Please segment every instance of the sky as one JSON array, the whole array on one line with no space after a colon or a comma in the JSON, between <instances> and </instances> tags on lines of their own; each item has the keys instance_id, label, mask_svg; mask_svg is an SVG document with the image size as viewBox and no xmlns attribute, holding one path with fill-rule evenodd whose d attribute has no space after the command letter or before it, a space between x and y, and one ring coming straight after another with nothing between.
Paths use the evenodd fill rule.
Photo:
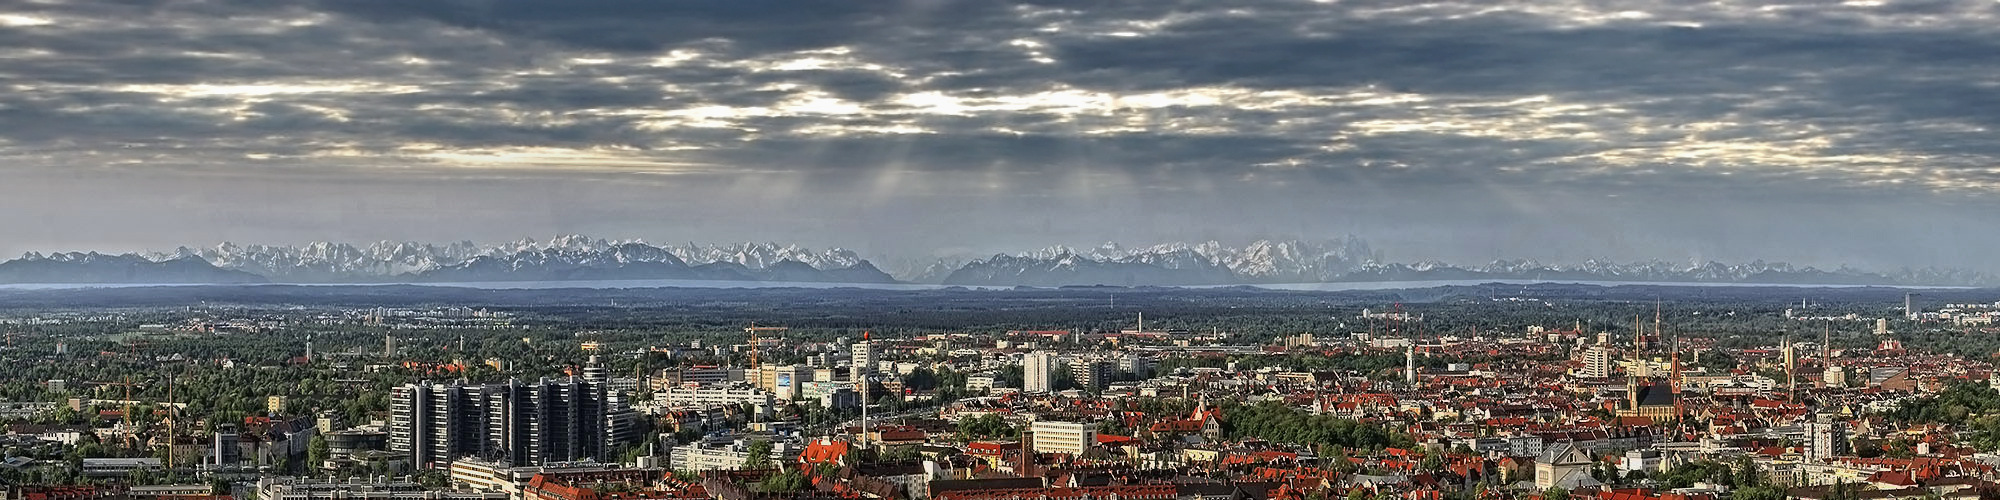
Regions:
<instances>
[{"instance_id":1,"label":"sky","mask_svg":"<svg viewBox=\"0 0 2000 500\"><path fill-rule=\"evenodd\" d=\"M500 241L572 233L663 242L768 241L851 248L877 258L1015 251L1052 245L1361 237L1394 261L1757 260L1876 269L1947 267L1992 271L2000 217L2000 3L1989 0L1714 1L1410 0L1073 2L998 0L767 1L276 0L0 1L0 252L163 249L231 242Z\"/></svg>"}]
</instances>

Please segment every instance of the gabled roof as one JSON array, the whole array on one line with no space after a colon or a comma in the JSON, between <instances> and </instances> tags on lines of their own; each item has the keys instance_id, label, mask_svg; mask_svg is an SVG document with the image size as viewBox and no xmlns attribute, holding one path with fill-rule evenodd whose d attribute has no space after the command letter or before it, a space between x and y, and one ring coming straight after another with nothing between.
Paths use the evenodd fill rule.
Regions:
<instances>
[{"instance_id":1,"label":"gabled roof","mask_svg":"<svg viewBox=\"0 0 2000 500\"><path fill-rule=\"evenodd\" d=\"M1536 460L1539 463L1546 463L1558 465L1583 465L1591 463L1587 456L1571 442L1558 442L1546 446Z\"/></svg>"}]
</instances>

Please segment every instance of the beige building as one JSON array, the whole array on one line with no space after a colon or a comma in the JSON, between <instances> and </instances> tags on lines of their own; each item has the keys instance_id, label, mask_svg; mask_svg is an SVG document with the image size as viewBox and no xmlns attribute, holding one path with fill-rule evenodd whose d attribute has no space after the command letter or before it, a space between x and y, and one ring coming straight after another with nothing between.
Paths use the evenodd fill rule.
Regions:
<instances>
[{"instance_id":1,"label":"beige building","mask_svg":"<svg viewBox=\"0 0 2000 500\"><path fill-rule=\"evenodd\" d=\"M1611 376L1611 356L1610 347L1603 345L1595 345L1585 350L1583 368L1579 374L1583 378L1607 378Z\"/></svg>"},{"instance_id":2,"label":"beige building","mask_svg":"<svg viewBox=\"0 0 2000 500\"><path fill-rule=\"evenodd\" d=\"M1036 421L1031 426L1033 437L1032 446L1037 453L1060 453L1074 455L1079 455L1093 446L1096 440L1094 426L1086 423L1072 422Z\"/></svg>"}]
</instances>

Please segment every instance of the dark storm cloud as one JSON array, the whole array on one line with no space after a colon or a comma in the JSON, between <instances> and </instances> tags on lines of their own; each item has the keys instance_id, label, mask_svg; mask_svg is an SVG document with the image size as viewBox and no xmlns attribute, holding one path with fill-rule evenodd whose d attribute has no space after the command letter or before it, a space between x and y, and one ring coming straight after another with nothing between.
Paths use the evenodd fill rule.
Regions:
<instances>
[{"instance_id":1,"label":"dark storm cloud","mask_svg":"<svg viewBox=\"0 0 2000 500\"><path fill-rule=\"evenodd\" d=\"M1992 130L2000 125L2000 5L1981 1L1802 2L1079 2L902 0L875 2L450 1L330 0L318 2L185 0L169 2L11 2L0 10L0 169L48 174L110 167L198 175L304 175L359 183L482 177L519 179L522 192L536 192L534 176L565 174L673 193L659 198L692 204L726 194L837 187L834 197L943 192L982 196L995 211L1066 207L1116 212L1096 204L1103 196L1199 195L1231 200L1344 199L1374 192L1393 202L1432 197L1435 205L1404 212L1445 225L1467 213L1560 217L1597 224L1618 223L1534 207L1549 198L1663 196L1667 199L1894 199L1947 211L1981 204L2000 188ZM1175 219L1195 226L1236 225L1209 213L1249 216L1223 203ZM1273 228L1320 228L1297 212L1274 208ZM701 178L700 188L659 180ZM1167 211L1147 200L1130 211ZM575 213L601 213L584 199Z\"/></svg>"}]
</instances>

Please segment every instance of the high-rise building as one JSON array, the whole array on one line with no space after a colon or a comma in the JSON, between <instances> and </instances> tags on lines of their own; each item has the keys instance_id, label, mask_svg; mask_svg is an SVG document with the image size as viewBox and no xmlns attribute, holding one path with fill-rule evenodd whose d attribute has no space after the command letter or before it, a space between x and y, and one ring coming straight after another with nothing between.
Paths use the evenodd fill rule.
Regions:
<instances>
[{"instance_id":1,"label":"high-rise building","mask_svg":"<svg viewBox=\"0 0 2000 500\"><path fill-rule=\"evenodd\" d=\"M384 335L384 357L394 357L397 350L395 337L392 335Z\"/></svg>"},{"instance_id":2,"label":"high-rise building","mask_svg":"<svg viewBox=\"0 0 2000 500\"><path fill-rule=\"evenodd\" d=\"M1608 346L1601 344L1590 346L1584 353L1584 365L1580 375L1585 378L1607 378L1611 376L1612 355Z\"/></svg>"},{"instance_id":3,"label":"high-rise building","mask_svg":"<svg viewBox=\"0 0 2000 500\"><path fill-rule=\"evenodd\" d=\"M1023 360L1023 392L1034 393L1042 393L1051 392L1053 388L1055 365L1055 356L1051 353L1039 351L1026 355Z\"/></svg>"},{"instance_id":4,"label":"high-rise building","mask_svg":"<svg viewBox=\"0 0 2000 500\"><path fill-rule=\"evenodd\" d=\"M1070 364L1070 372L1075 383L1078 387L1087 390L1100 390L1106 387L1111 380L1114 374L1115 365L1109 361L1101 360L1078 360Z\"/></svg>"},{"instance_id":5,"label":"high-rise building","mask_svg":"<svg viewBox=\"0 0 2000 500\"><path fill-rule=\"evenodd\" d=\"M1823 460L1838 457L1849 453L1849 446L1845 424L1829 416L1822 415L1818 421L1806 424L1806 428L1810 442L1806 457L1813 460Z\"/></svg>"},{"instance_id":6,"label":"high-rise building","mask_svg":"<svg viewBox=\"0 0 2000 500\"><path fill-rule=\"evenodd\" d=\"M1152 369L1152 364L1150 360L1136 353L1128 353L1118 359L1119 367L1120 371L1130 374L1136 379L1144 379L1149 377Z\"/></svg>"},{"instance_id":7,"label":"high-rise building","mask_svg":"<svg viewBox=\"0 0 2000 500\"><path fill-rule=\"evenodd\" d=\"M864 340L853 345L851 352L850 379L859 382L866 376L874 373L877 362L880 357L871 340Z\"/></svg>"},{"instance_id":8,"label":"high-rise building","mask_svg":"<svg viewBox=\"0 0 2000 500\"><path fill-rule=\"evenodd\" d=\"M587 365L581 369L582 378L586 382L601 388L607 386L609 378L609 370L602 366L597 355L593 354L588 357Z\"/></svg>"},{"instance_id":9,"label":"high-rise building","mask_svg":"<svg viewBox=\"0 0 2000 500\"><path fill-rule=\"evenodd\" d=\"M603 385L572 377L529 384L514 382L484 385L409 384L393 389L389 450L407 453L422 467L442 466L459 457L469 456L517 465L534 465L590 458L604 460L617 446L636 436L637 415L618 398L609 396Z\"/></svg>"}]
</instances>

